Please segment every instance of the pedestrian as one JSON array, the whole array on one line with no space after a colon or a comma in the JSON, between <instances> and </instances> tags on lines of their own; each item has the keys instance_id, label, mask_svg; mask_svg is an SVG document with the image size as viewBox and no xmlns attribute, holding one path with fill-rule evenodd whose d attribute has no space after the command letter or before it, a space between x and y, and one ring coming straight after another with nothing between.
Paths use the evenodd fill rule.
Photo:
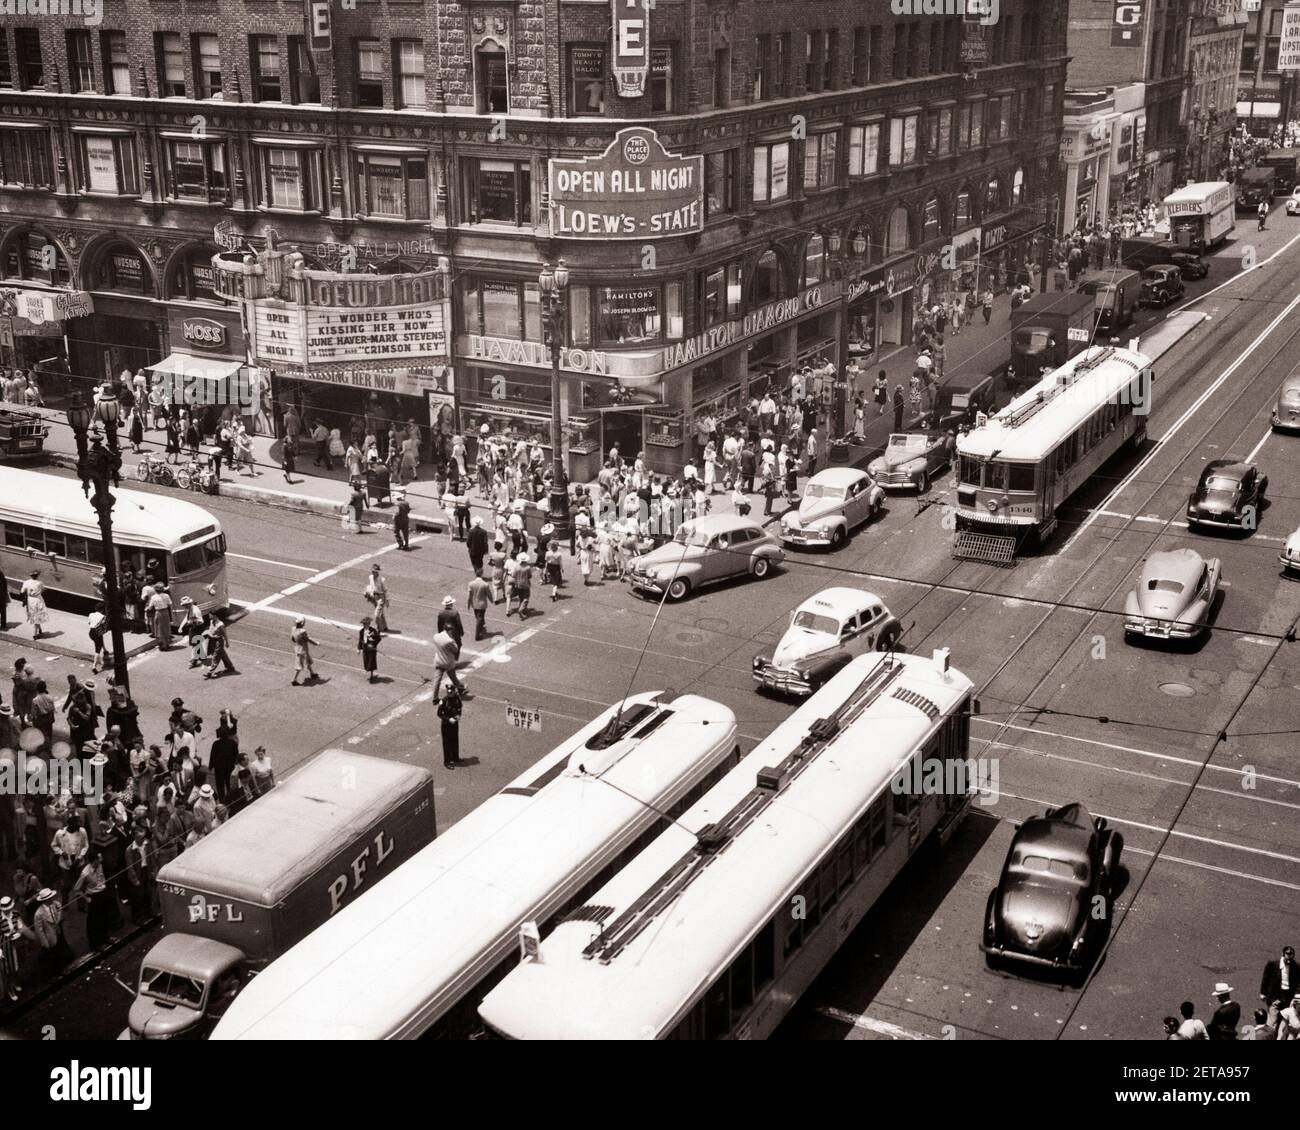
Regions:
<instances>
[{"instance_id":1,"label":"pedestrian","mask_svg":"<svg viewBox=\"0 0 1300 1130\"><path fill-rule=\"evenodd\" d=\"M895 384L893 396L893 432L898 433L903 430L903 425L905 406L903 388L901 384Z\"/></svg>"},{"instance_id":2,"label":"pedestrian","mask_svg":"<svg viewBox=\"0 0 1300 1130\"><path fill-rule=\"evenodd\" d=\"M465 765L459 755L459 724L462 713L461 697L454 684L448 688L447 694L438 702L437 713L440 721L440 725L444 764L446 768L452 769Z\"/></svg>"},{"instance_id":3,"label":"pedestrian","mask_svg":"<svg viewBox=\"0 0 1300 1130\"><path fill-rule=\"evenodd\" d=\"M1254 1009L1254 1024L1243 1027L1239 1039L1244 1040L1251 1040L1256 1041L1277 1039L1277 1024L1269 1024L1269 1011L1265 1009Z\"/></svg>"},{"instance_id":4,"label":"pedestrian","mask_svg":"<svg viewBox=\"0 0 1300 1130\"><path fill-rule=\"evenodd\" d=\"M517 561L517 567L512 578L511 589L507 602L506 617L510 616L512 612L511 604L516 600L520 602L517 610L522 621L527 616L531 590L531 581L532 573L529 556L526 552L518 554Z\"/></svg>"},{"instance_id":5,"label":"pedestrian","mask_svg":"<svg viewBox=\"0 0 1300 1130\"><path fill-rule=\"evenodd\" d=\"M44 584L39 580L40 570L32 570L27 581L23 581L20 591L20 599L26 607L26 621L34 627L34 639L40 639L42 635L42 628L48 621L48 611L44 597Z\"/></svg>"},{"instance_id":6,"label":"pedestrian","mask_svg":"<svg viewBox=\"0 0 1300 1130\"><path fill-rule=\"evenodd\" d=\"M154 854L149 838L147 826L137 824L134 828L132 841L125 853L127 888L127 900L131 907L133 921L137 924L143 923L150 915L154 869Z\"/></svg>"},{"instance_id":7,"label":"pedestrian","mask_svg":"<svg viewBox=\"0 0 1300 1130\"><path fill-rule=\"evenodd\" d=\"M461 649L455 637L449 631L441 630L435 634L432 642L434 647L436 676L433 693L433 701L438 701L443 679L447 678L453 688L462 695L467 692L457 673L457 668Z\"/></svg>"},{"instance_id":8,"label":"pedestrian","mask_svg":"<svg viewBox=\"0 0 1300 1130\"><path fill-rule=\"evenodd\" d=\"M1270 1006L1282 1004L1290 1000L1293 992L1300 988L1300 968L1295 959L1295 952L1292 946L1285 944L1282 948L1280 958L1266 963L1263 971L1259 992L1260 999Z\"/></svg>"},{"instance_id":9,"label":"pedestrian","mask_svg":"<svg viewBox=\"0 0 1300 1130\"><path fill-rule=\"evenodd\" d=\"M333 469L331 460L329 444L329 432L325 427L323 422L319 418L315 420L310 436L316 445L316 453L313 465L323 468L328 471Z\"/></svg>"},{"instance_id":10,"label":"pedestrian","mask_svg":"<svg viewBox=\"0 0 1300 1130\"><path fill-rule=\"evenodd\" d=\"M297 616L294 622L294 627L291 633L291 641L294 647L295 659L295 670L291 682L292 687L302 685L298 682L299 674L303 675L304 681L315 681L317 677L313 667L310 646L319 646L318 642L311 638L306 628L304 616Z\"/></svg>"},{"instance_id":11,"label":"pedestrian","mask_svg":"<svg viewBox=\"0 0 1300 1130\"><path fill-rule=\"evenodd\" d=\"M238 674L231 661L228 652L228 639L224 625L217 615L213 615L203 633L209 670L204 675L205 680L214 677L218 663L223 664L224 671L233 674Z\"/></svg>"},{"instance_id":12,"label":"pedestrian","mask_svg":"<svg viewBox=\"0 0 1300 1130\"><path fill-rule=\"evenodd\" d=\"M275 787L275 782L273 765L265 747L257 746L254 752L254 758L250 766L253 793L256 798L265 795Z\"/></svg>"},{"instance_id":13,"label":"pedestrian","mask_svg":"<svg viewBox=\"0 0 1300 1130\"><path fill-rule=\"evenodd\" d=\"M139 454L142 449L144 425L144 405L138 400L136 405L130 414L128 432L133 454Z\"/></svg>"},{"instance_id":14,"label":"pedestrian","mask_svg":"<svg viewBox=\"0 0 1300 1130\"><path fill-rule=\"evenodd\" d=\"M72 958L72 952L66 941L62 923L63 909L54 890L44 886L37 895L37 905L33 920L33 929L40 947L39 968L42 981L51 982Z\"/></svg>"},{"instance_id":15,"label":"pedestrian","mask_svg":"<svg viewBox=\"0 0 1300 1130\"><path fill-rule=\"evenodd\" d=\"M93 675L108 665L108 657L104 645L104 636L109 627L103 604L98 604L87 617L87 629L89 638L92 645L93 657L91 670Z\"/></svg>"},{"instance_id":16,"label":"pedestrian","mask_svg":"<svg viewBox=\"0 0 1300 1130\"><path fill-rule=\"evenodd\" d=\"M159 584L149 601L147 612L151 626L151 633L158 642L160 651L170 650L172 635L173 602L165 584Z\"/></svg>"},{"instance_id":17,"label":"pedestrian","mask_svg":"<svg viewBox=\"0 0 1300 1130\"><path fill-rule=\"evenodd\" d=\"M1185 1000L1180 1006L1180 1014L1182 1018L1177 1031L1180 1038L1186 1040L1208 1040L1209 1036L1205 1026L1201 1020L1194 1018L1194 1003Z\"/></svg>"},{"instance_id":18,"label":"pedestrian","mask_svg":"<svg viewBox=\"0 0 1300 1130\"><path fill-rule=\"evenodd\" d=\"M770 470L765 470L763 478L763 490L765 501L764 517L772 516L773 511L773 505L777 492L776 478L774 472Z\"/></svg>"},{"instance_id":19,"label":"pedestrian","mask_svg":"<svg viewBox=\"0 0 1300 1130\"><path fill-rule=\"evenodd\" d=\"M368 682L374 683L377 671L377 652L382 635L373 624L370 616L361 617L357 646L357 650L361 652L363 664L363 670L368 674Z\"/></svg>"},{"instance_id":20,"label":"pedestrian","mask_svg":"<svg viewBox=\"0 0 1300 1130\"><path fill-rule=\"evenodd\" d=\"M739 460L740 489L747 494L753 493L757 461L752 445L747 440L739 452Z\"/></svg>"},{"instance_id":21,"label":"pedestrian","mask_svg":"<svg viewBox=\"0 0 1300 1130\"><path fill-rule=\"evenodd\" d=\"M558 541L551 539L548 544L545 555L543 582L551 586L551 598L552 602L558 599L558 590L563 585L562 566L562 559Z\"/></svg>"},{"instance_id":22,"label":"pedestrian","mask_svg":"<svg viewBox=\"0 0 1300 1130\"><path fill-rule=\"evenodd\" d=\"M1240 1019L1241 1009L1239 1004L1231 1000L1231 993L1235 990L1226 982L1218 982L1214 987L1212 1000L1216 1007L1208 1027L1209 1039L1217 1041L1234 1041L1237 1035L1237 1025Z\"/></svg>"},{"instance_id":23,"label":"pedestrian","mask_svg":"<svg viewBox=\"0 0 1300 1130\"><path fill-rule=\"evenodd\" d=\"M221 469L222 461L227 469L234 470L234 432L229 420L222 420L217 435L218 443L220 450L220 458L218 462L218 476Z\"/></svg>"},{"instance_id":24,"label":"pedestrian","mask_svg":"<svg viewBox=\"0 0 1300 1130\"><path fill-rule=\"evenodd\" d=\"M1257 210L1258 220L1258 230L1263 232L1266 228L1266 222L1269 211L1269 203L1263 200L1259 205Z\"/></svg>"},{"instance_id":25,"label":"pedestrian","mask_svg":"<svg viewBox=\"0 0 1300 1130\"><path fill-rule=\"evenodd\" d=\"M296 472L297 442L295 438L286 435L281 446L281 457L283 477L287 483L292 485L294 480L290 476Z\"/></svg>"},{"instance_id":26,"label":"pedestrian","mask_svg":"<svg viewBox=\"0 0 1300 1130\"><path fill-rule=\"evenodd\" d=\"M386 583L378 563L372 565L364 595L365 600L374 607L374 626L381 633L388 633L390 629L386 619L386 611L389 602Z\"/></svg>"},{"instance_id":27,"label":"pedestrian","mask_svg":"<svg viewBox=\"0 0 1300 1130\"><path fill-rule=\"evenodd\" d=\"M349 532L358 534L362 533L362 516L365 504L365 500L360 484L353 482L351 496L347 505L350 514L344 512L343 527Z\"/></svg>"},{"instance_id":28,"label":"pedestrian","mask_svg":"<svg viewBox=\"0 0 1300 1130\"><path fill-rule=\"evenodd\" d=\"M443 598L442 607L436 619L435 631L446 631L453 637L458 648L462 647L464 635L464 627L460 615L455 608L455 598L449 594Z\"/></svg>"},{"instance_id":29,"label":"pedestrian","mask_svg":"<svg viewBox=\"0 0 1300 1130\"><path fill-rule=\"evenodd\" d=\"M507 559L502 539L498 538L494 541L492 549L488 556L488 567L491 572L491 582L494 604L500 603L505 597L505 585L506 571L505 566Z\"/></svg>"},{"instance_id":30,"label":"pedestrian","mask_svg":"<svg viewBox=\"0 0 1300 1130\"><path fill-rule=\"evenodd\" d=\"M9 627L8 618L9 590L8 587L8 582L2 569L0 569L0 631L7 631Z\"/></svg>"},{"instance_id":31,"label":"pedestrian","mask_svg":"<svg viewBox=\"0 0 1300 1130\"><path fill-rule=\"evenodd\" d=\"M18 1000L23 988L20 980L23 968L22 950L24 943L36 941L36 935L26 924L21 909L11 896L0 897L0 994L12 1001Z\"/></svg>"},{"instance_id":32,"label":"pedestrian","mask_svg":"<svg viewBox=\"0 0 1300 1130\"><path fill-rule=\"evenodd\" d=\"M873 385L873 398L878 407L878 416L883 416L889 399L887 373L883 368L878 374Z\"/></svg>"},{"instance_id":33,"label":"pedestrian","mask_svg":"<svg viewBox=\"0 0 1300 1130\"><path fill-rule=\"evenodd\" d=\"M1290 1006L1280 1011L1277 1035L1277 1040L1300 1040L1300 991L1293 995Z\"/></svg>"},{"instance_id":34,"label":"pedestrian","mask_svg":"<svg viewBox=\"0 0 1300 1130\"><path fill-rule=\"evenodd\" d=\"M55 710L55 705L44 680L38 680L35 685L35 692L30 701L28 708L28 717L30 725L41 732L43 736L42 747L47 749L52 745Z\"/></svg>"},{"instance_id":35,"label":"pedestrian","mask_svg":"<svg viewBox=\"0 0 1300 1130\"><path fill-rule=\"evenodd\" d=\"M61 888L65 895L70 891L86 861L90 846L88 834L81 824L80 818L73 809L67 817L63 827L55 831L51 844L51 848L61 875Z\"/></svg>"},{"instance_id":36,"label":"pedestrian","mask_svg":"<svg viewBox=\"0 0 1300 1130\"><path fill-rule=\"evenodd\" d=\"M181 622L177 630L186 639L190 649L189 669L202 664L204 660L204 647L205 617L195 606L192 598L186 596L181 599L183 614Z\"/></svg>"},{"instance_id":37,"label":"pedestrian","mask_svg":"<svg viewBox=\"0 0 1300 1130\"><path fill-rule=\"evenodd\" d=\"M818 453L818 446L817 431L815 427L808 433L806 444L807 466L807 473L810 478L816 474L816 470Z\"/></svg>"},{"instance_id":38,"label":"pedestrian","mask_svg":"<svg viewBox=\"0 0 1300 1130\"><path fill-rule=\"evenodd\" d=\"M363 457L358 443L352 442L347 446L344 459L349 479L353 480L361 478L363 473Z\"/></svg>"},{"instance_id":39,"label":"pedestrian","mask_svg":"<svg viewBox=\"0 0 1300 1130\"><path fill-rule=\"evenodd\" d=\"M986 286L982 296L981 304L984 321L987 326L990 323L992 312L994 296L991 288Z\"/></svg>"},{"instance_id":40,"label":"pedestrian","mask_svg":"<svg viewBox=\"0 0 1300 1130\"><path fill-rule=\"evenodd\" d=\"M479 641L489 636L486 625L486 614L488 605L492 600L492 587L478 570L468 584L467 605L473 614L475 621L475 642Z\"/></svg>"},{"instance_id":41,"label":"pedestrian","mask_svg":"<svg viewBox=\"0 0 1300 1130\"><path fill-rule=\"evenodd\" d=\"M399 549L404 551L410 549L410 504L404 491L395 495L395 501L396 507L394 517L393 526L396 543Z\"/></svg>"}]
</instances>

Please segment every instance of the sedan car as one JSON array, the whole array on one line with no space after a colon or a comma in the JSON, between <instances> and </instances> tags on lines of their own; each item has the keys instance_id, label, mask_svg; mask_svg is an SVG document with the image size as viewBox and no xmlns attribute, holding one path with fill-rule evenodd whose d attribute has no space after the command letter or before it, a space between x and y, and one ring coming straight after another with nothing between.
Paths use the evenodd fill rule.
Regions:
<instances>
[{"instance_id":1,"label":"sedan car","mask_svg":"<svg viewBox=\"0 0 1300 1130\"><path fill-rule=\"evenodd\" d=\"M1300 184L1293 189L1291 194L1286 201L1286 214L1289 216L1300 214Z\"/></svg>"},{"instance_id":2,"label":"sedan car","mask_svg":"<svg viewBox=\"0 0 1300 1130\"><path fill-rule=\"evenodd\" d=\"M789 627L770 656L756 656L753 661L753 677L760 690L770 690L801 696L812 694L856 655L875 649L888 650L896 643L901 633L900 625L879 596L861 589L846 587L831 587L804 601L792 615Z\"/></svg>"},{"instance_id":3,"label":"sedan car","mask_svg":"<svg viewBox=\"0 0 1300 1130\"><path fill-rule=\"evenodd\" d=\"M1143 273L1140 293L1143 304L1150 306L1166 306L1184 296L1184 286L1180 268L1172 264L1160 264L1147 268Z\"/></svg>"},{"instance_id":4,"label":"sedan car","mask_svg":"<svg viewBox=\"0 0 1300 1130\"><path fill-rule=\"evenodd\" d=\"M1101 896L1108 908L1116 885L1122 838L1118 832L1107 830L1105 819L1093 819L1082 804L1072 803L1028 820L1017 829L997 886L989 895L981 947L991 968L1002 959L1078 974L1088 970L1095 930L1105 921L1093 913L1094 900Z\"/></svg>"},{"instance_id":5,"label":"sedan car","mask_svg":"<svg viewBox=\"0 0 1300 1130\"><path fill-rule=\"evenodd\" d=\"M866 472L854 468L836 467L821 471L809 480L797 510L788 511L781 519L780 536L784 545L842 547L852 529L878 515L884 501L884 492Z\"/></svg>"},{"instance_id":6,"label":"sedan car","mask_svg":"<svg viewBox=\"0 0 1300 1130\"><path fill-rule=\"evenodd\" d=\"M1279 561L1282 566L1284 574L1288 576L1300 573L1300 529L1298 529L1288 537L1279 556Z\"/></svg>"},{"instance_id":7,"label":"sedan car","mask_svg":"<svg viewBox=\"0 0 1300 1130\"><path fill-rule=\"evenodd\" d=\"M886 490L915 489L921 494L928 489L931 477L950 466L953 458L954 444L948 435L936 432L922 433L891 433L884 453L870 463L868 469L879 485Z\"/></svg>"},{"instance_id":8,"label":"sedan car","mask_svg":"<svg viewBox=\"0 0 1300 1130\"><path fill-rule=\"evenodd\" d=\"M1300 430L1300 371L1287 376L1279 391L1277 401L1272 411L1272 427L1277 430Z\"/></svg>"},{"instance_id":9,"label":"sedan car","mask_svg":"<svg viewBox=\"0 0 1300 1130\"><path fill-rule=\"evenodd\" d=\"M1182 279L1203 279L1209 274L1209 265L1206 260L1197 255L1187 252L1176 252L1170 256L1170 262L1179 268Z\"/></svg>"},{"instance_id":10,"label":"sedan car","mask_svg":"<svg viewBox=\"0 0 1300 1130\"><path fill-rule=\"evenodd\" d=\"M1219 589L1222 568L1218 559L1205 560L1195 550L1185 548L1154 553L1145 561L1137 586L1127 597L1124 624L1126 640L1138 636L1157 639L1193 639L1208 628L1210 613Z\"/></svg>"},{"instance_id":11,"label":"sedan car","mask_svg":"<svg viewBox=\"0 0 1300 1130\"><path fill-rule=\"evenodd\" d=\"M1203 525L1224 528L1254 529L1265 498L1268 476L1261 476L1254 465L1243 460L1229 457L1209 462L1203 471L1196 488L1189 497L1186 515L1189 530Z\"/></svg>"},{"instance_id":12,"label":"sedan car","mask_svg":"<svg viewBox=\"0 0 1300 1130\"><path fill-rule=\"evenodd\" d=\"M629 561L625 577L635 591L679 601L701 587L739 576L767 577L773 566L783 562L784 553L777 539L754 520L733 514L716 514L688 521L678 528L672 541Z\"/></svg>"}]
</instances>

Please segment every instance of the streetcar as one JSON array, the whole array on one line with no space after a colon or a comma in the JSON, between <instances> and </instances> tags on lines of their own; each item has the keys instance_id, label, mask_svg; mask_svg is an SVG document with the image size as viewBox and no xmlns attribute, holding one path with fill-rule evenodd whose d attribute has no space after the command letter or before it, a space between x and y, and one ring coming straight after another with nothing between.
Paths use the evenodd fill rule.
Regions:
<instances>
[{"instance_id":1,"label":"streetcar","mask_svg":"<svg viewBox=\"0 0 1300 1130\"><path fill-rule=\"evenodd\" d=\"M633 695L594 720L261 972L238 996L212 1034L214 1039L361 1039L466 1038L480 1030L475 1011L484 994L516 963L521 922L548 922L578 906L663 828L724 776L739 759L737 717L726 707L703 697L666 692Z\"/></svg>"},{"instance_id":2,"label":"streetcar","mask_svg":"<svg viewBox=\"0 0 1300 1130\"><path fill-rule=\"evenodd\" d=\"M36 569L48 594L61 593L77 598L96 599L95 584L104 568L98 517L79 480L0 465L0 521L3 525L0 565L12 585L17 585ZM187 595L201 612L220 612L228 607L225 536L212 513L187 501L156 494L114 488L115 505L112 514L115 570L130 566L137 575L149 574L166 583L177 607Z\"/></svg>"},{"instance_id":3,"label":"streetcar","mask_svg":"<svg viewBox=\"0 0 1300 1130\"><path fill-rule=\"evenodd\" d=\"M1144 439L1154 377L1148 355L1110 346L1090 348L1051 373L975 429L957 438L958 461L955 557L1009 563L1024 545L1044 539L1057 525L1057 513L1067 499L1125 444L1140 446Z\"/></svg>"},{"instance_id":4,"label":"streetcar","mask_svg":"<svg viewBox=\"0 0 1300 1130\"><path fill-rule=\"evenodd\" d=\"M874 652L856 658L780 725L711 791L544 939L484 1000L479 1014L492 1034L516 1039L753 1039L770 1035L901 869L928 841L948 839L972 801L967 755L974 688L941 648L932 657Z\"/></svg>"}]
</instances>

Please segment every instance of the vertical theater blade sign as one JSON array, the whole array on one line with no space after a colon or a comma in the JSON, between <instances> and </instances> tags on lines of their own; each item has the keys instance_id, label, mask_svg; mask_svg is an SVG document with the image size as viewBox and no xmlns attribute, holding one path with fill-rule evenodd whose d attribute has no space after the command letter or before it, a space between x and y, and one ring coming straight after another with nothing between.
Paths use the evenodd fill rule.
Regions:
<instances>
[{"instance_id":1,"label":"vertical theater blade sign","mask_svg":"<svg viewBox=\"0 0 1300 1130\"><path fill-rule=\"evenodd\" d=\"M644 93L650 65L650 53L648 27L650 7L655 0L613 0L613 69L618 95L626 98L641 97Z\"/></svg>"}]
</instances>

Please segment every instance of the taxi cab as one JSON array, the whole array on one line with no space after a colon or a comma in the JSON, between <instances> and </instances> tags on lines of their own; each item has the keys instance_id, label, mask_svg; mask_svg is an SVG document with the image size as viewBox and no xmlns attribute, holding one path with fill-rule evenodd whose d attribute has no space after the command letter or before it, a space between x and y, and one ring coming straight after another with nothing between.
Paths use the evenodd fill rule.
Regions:
<instances>
[{"instance_id":1,"label":"taxi cab","mask_svg":"<svg viewBox=\"0 0 1300 1130\"><path fill-rule=\"evenodd\" d=\"M879 596L867 591L849 587L832 587L822 591L802 603L792 615L789 627L771 655L755 656L752 665L752 676L760 691L771 691L798 696L810 696L855 656L874 649L886 650L896 644L902 627Z\"/></svg>"}]
</instances>

